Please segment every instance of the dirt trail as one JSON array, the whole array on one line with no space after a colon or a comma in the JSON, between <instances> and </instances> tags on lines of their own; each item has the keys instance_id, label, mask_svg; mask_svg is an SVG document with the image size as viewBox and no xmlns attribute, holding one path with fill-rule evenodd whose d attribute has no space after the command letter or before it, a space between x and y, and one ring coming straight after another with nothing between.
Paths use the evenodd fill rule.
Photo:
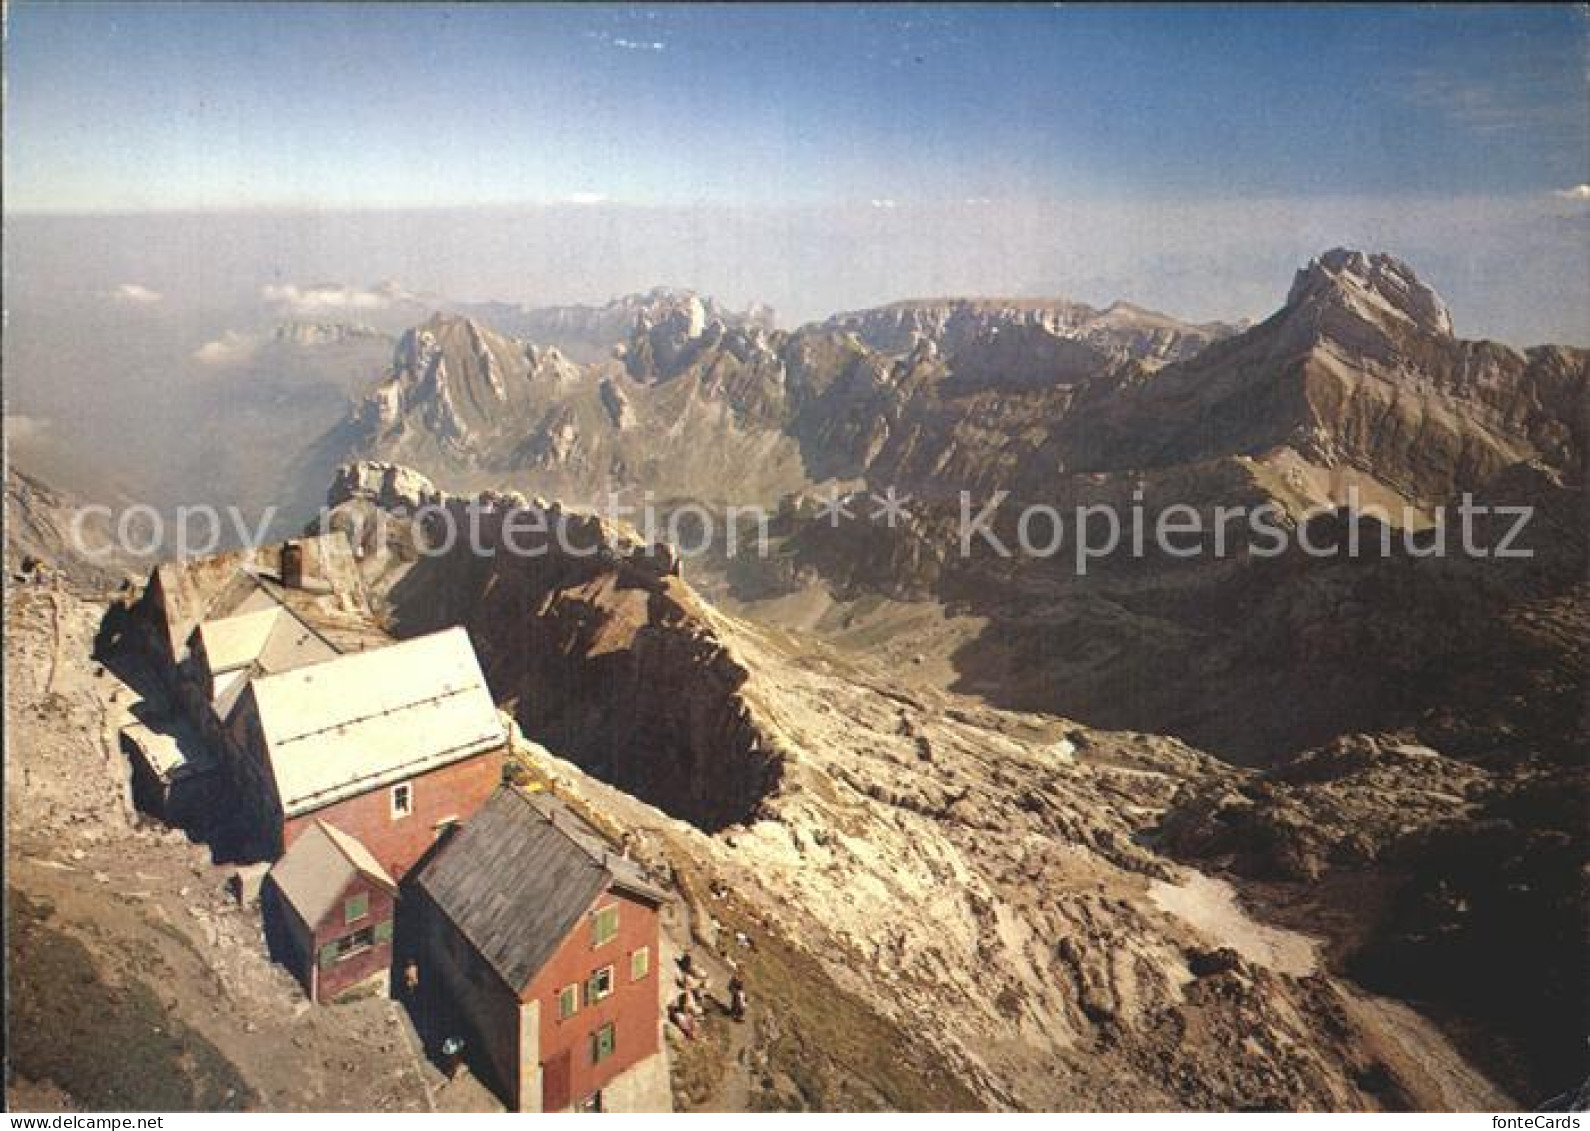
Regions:
<instances>
[{"instance_id":1,"label":"dirt trail","mask_svg":"<svg viewBox=\"0 0 1590 1131\"><path fill-rule=\"evenodd\" d=\"M1400 1076L1415 1088L1417 1105L1426 1110L1442 1110L1455 1112L1516 1111L1520 1106L1471 1066L1433 1024L1406 1005L1387 999L1343 989L1344 1007L1382 1040L1382 1053L1401 1070Z\"/></svg>"},{"instance_id":2,"label":"dirt trail","mask_svg":"<svg viewBox=\"0 0 1590 1131\"><path fill-rule=\"evenodd\" d=\"M722 1036L725 1040L723 1050L715 1054L722 1068L711 1094L691 1104L689 1110L712 1112L743 1112L749 1109L751 1090L749 1055L755 1023L754 1005L748 1007L746 1019L738 1023L712 1006L713 1001L727 1006L727 985L734 973L726 960L714 947L703 942L718 935L715 924L697 923L695 909L687 898L674 900L675 916L665 937L664 958L670 991L675 992L676 960L687 948L694 963L707 979L708 1016L704 1019L704 1031L711 1037Z\"/></svg>"},{"instance_id":3,"label":"dirt trail","mask_svg":"<svg viewBox=\"0 0 1590 1131\"><path fill-rule=\"evenodd\" d=\"M61 616L59 596L53 590L48 593L51 610L51 626L52 632L50 664L45 681L45 694L53 694L55 690L57 672L60 666L61 638Z\"/></svg>"}]
</instances>

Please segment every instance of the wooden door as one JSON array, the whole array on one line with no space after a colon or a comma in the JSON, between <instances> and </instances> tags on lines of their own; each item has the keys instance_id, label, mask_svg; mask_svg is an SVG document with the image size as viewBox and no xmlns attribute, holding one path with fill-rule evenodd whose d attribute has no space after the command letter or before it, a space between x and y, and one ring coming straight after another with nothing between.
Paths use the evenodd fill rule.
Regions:
<instances>
[{"instance_id":1,"label":"wooden door","mask_svg":"<svg viewBox=\"0 0 1590 1131\"><path fill-rule=\"evenodd\" d=\"M543 1110L549 1112L558 1112L568 1108L571 1102L571 1080L572 1070L571 1050L565 1049L557 1054L543 1065Z\"/></svg>"}]
</instances>

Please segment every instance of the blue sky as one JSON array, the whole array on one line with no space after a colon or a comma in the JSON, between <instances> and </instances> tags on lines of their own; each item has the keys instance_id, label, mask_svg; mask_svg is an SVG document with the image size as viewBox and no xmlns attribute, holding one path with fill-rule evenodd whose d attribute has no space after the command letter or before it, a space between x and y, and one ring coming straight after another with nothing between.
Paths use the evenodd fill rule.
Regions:
<instances>
[{"instance_id":1,"label":"blue sky","mask_svg":"<svg viewBox=\"0 0 1590 1131\"><path fill-rule=\"evenodd\" d=\"M772 302L788 325L853 307L923 295L1060 295L1102 305L1121 297L1192 318L1264 317L1283 300L1293 271L1326 248L1349 246L1401 255L1450 301L1461 334L1590 344L1590 10L1583 6L995 6L61 3L21 0L6 9L5 178L7 279L53 295L108 295L127 282L167 296L163 306L257 302L264 286L336 280L358 288L387 278L419 293L540 303L595 301L661 284L695 287L732 303Z\"/></svg>"},{"instance_id":2,"label":"blue sky","mask_svg":"<svg viewBox=\"0 0 1590 1131\"><path fill-rule=\"evenodd\" d=\"M70 212L297 207L343 208L607 201L631 205L823 206L1085 198L1142 201L1360 195L1381 197L1544 196L1590 181L1585 73L1588 23L1583 7L1357 8L874 7L402 6L22 3L9 10L6 190L8 210Z\"/></svg>"}]
</instances>

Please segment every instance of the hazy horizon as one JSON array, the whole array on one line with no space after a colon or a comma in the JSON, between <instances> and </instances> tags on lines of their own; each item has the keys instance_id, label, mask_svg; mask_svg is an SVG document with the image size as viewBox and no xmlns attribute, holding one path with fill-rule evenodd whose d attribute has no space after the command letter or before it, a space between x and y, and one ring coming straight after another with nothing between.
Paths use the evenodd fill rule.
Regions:
<instances>
[{"instance_id":1,"label":"hazy horizon","mask_svg":"<svg viewBox=\"0 0 1590 1131\"><path fill-rule=\"evenodd\" d=\"M182 254L205 292L328 279L357 286L388 277L415 291L528 303L596 302L663 283L702 290L733 304L769 302L790 326L840 310L922 295L1056 295L1102 305L1121 298L1197 320L1260 317L1277 305L1295 268L1335 245L1396 253L1449 299L1461 332L1514 343L1590 342L1590 122L1584 74L1587 17L1581 8L1401 6L1376 9L862 6L38 4L8 7L5 208L14 241L52 222L73 224L67 255L98 239L130 284L179 292ZM66 272L8 252L10 282Z\"/></svg>"},{"instance_id":2,"label":"hazy horizon","mask_svg":"<svg viewBox=\"0 0 1590 1131\"><path fill-rule=\"evenodd\" d=\"M1282 304L1293 272L1334 246L1389 253L1405 260L1449 302L1460 337L1497 339L1520 349L1544 343L1590 346L1590 274L1578 252L1590 227L1590 209L1574 200L1495 198L1420 200L1395 210L1379 200L1338 199L1168 205L1147 212L1107 202L1049 202L966 221L965 208L897 205L882 216L853 208L650 207L614 204L358 210L254 210L69 216L8 215L7 278L37 293L117 301L117 287L131 286L160 296L144 305L293 312L266 289L331 283L354 291L391 283L417 304L505 302L529 307L601 303L661 286L695 290L739 310L755 302L773 307L781 327L792 328L845 311L922 298L1057 298L1104 307L1120 300L1196 322L1262 319Z\"/></svg>"}]
</instances>

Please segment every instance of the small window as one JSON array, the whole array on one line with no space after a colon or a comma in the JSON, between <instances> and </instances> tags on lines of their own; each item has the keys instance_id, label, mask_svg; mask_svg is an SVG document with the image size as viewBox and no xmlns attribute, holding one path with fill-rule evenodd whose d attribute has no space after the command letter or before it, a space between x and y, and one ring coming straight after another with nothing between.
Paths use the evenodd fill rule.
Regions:
<instances>
[{"instance_id":1,"label":"small window","mask_svg":"<svg viewBox=\"0 0 1590 1131\"><path fill-rule=\"evenodd\" d=\"M594 1003L604 999L612 994L614 986L614 969L611 965L594 972L586 984L586 1004Z\"/></svg>"},{"instance_id":2,"label":"small window","mask_svg":"<svg viewBox=\"0 0 1590 1131\"><path fill-rule=\"evenodd\" d=\"M367 893L359 893L348 898L345 902L345 923L351 924L365 917L368 913L369 898Z\"/></svg>"},{"instance_id":3,"label":"small window","mask_svg":"<svg viewBox=\"0 0 1590 1131\"><path fill-rule=\"evenodd\" d=\"M558 1014L560 1020L571 1018L579 1009L579 987L575 984L570 984L561 990L558 997Z\"/></svg>"},{"instance_id":4,"label":"small window","mask_svg":"<svg viewBox=\"0 0 1590 1131\"><path fill-rule=\"evenodd\" d=\"M601 1063L615 1051L616 1037L614 1024L609 1022L591 1034L591 1064Z\"/></svg>"},{"instance_id":5,"label":"small window","mask_svg":"<svg viewBox=\"0 0 1590 1131\"><path fill-rule=\"evenodd\" d=\"M374 927L365 927L335 941L335 960L341 962L367 950L374 945Z\"/></svg>"},{"instance_id":6,"label":"small window","mask_svg":"<svg viewBox=\"0 0 1590 1131\"><path fill-rule=\"evenodd\" d=\"M405 817L411 814L413 810L413 788L411 783L402 783L391 787L391 811L393 819Z\"/></svg>"},{"instance_id":7,"label":"small window","mask_svg":"<svg viewBox=\"0 0 1590 1131\"><path fill-rule=\"evenodd\" d=\"M600 947L613 939L617 935L619 922L619 909L616 904L601 909L594 913L592 924L593 947Z\"/></svg>"},{"instance_id":8,"label":"small window","mask_svg":"<svg viewBox=\"0 0 1590 1131\"><path fill-rule=\"evenodd\" d=\"M649 947L644 947L631 953L631 980L637 982L646 978L649 973L650 963L650 956Z\"/></svg>"}]
</instances>

